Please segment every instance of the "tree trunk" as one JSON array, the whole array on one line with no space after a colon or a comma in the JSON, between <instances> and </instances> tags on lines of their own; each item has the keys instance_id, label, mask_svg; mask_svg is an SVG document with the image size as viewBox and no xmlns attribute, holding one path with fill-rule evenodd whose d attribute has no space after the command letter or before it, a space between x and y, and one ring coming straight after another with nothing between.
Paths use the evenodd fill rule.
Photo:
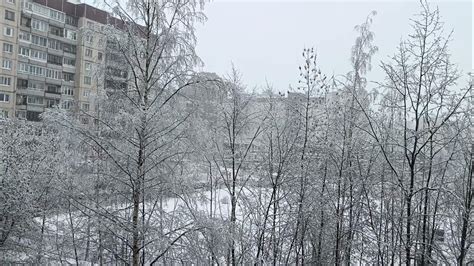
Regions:
<instances>
[{"instance_id":1,"label":"tree trunk","mask_svg":"<svg viewBox=\"0 0 474 266\"><path fill-rule=\"evenodd\" d=\"M467 254L468 248L467 241L468 243L468 229L470 222L471 206L474 194L473 181L474 164L472 163L473 161L474 145L471 145L471 151L468 169L467 184L465 197L463 206L462 217L462 225L460 241L460 253L457 259L458 265L464 265L465 258Z\"/></svg>"}]
</instances>

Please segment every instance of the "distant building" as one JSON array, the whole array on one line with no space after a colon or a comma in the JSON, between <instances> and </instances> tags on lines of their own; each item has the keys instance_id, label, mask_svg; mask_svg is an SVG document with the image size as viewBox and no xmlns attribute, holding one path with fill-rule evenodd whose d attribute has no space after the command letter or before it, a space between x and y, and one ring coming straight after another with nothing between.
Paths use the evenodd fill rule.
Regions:
<instances>
[{"instance_id":1,"label":"distant building","mask_svg":"<svg viewBox=\"0 0 474 266\"><path fill-rule=\"evenodd\" d=\"M23 118L32 121L38 121L41 113L54 106L75 111L90 112L94 111L93 97L99 84L105 81L97 78L94 69L106 66L107 73L123 78L128 75L127 71L116 67L117 56L107 56L106 49L108 43L103 32L105 24L117 24L121 22L105 11L98 9L86 4L63 0L0 0L0 47L2 51L0 58L0 116Z\"/></svg>"}]
</instances>

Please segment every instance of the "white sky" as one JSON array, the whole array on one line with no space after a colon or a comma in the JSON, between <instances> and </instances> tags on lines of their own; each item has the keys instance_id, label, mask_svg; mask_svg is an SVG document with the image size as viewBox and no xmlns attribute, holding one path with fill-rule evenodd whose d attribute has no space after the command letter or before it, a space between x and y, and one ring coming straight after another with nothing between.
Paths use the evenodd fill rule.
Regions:
<instances>
[{"instance_id":1,"label":"white sky","mask_svg":"<svg viewBox=\"0 0 474 266\"><path fill-rule=\"evenodd\" d=\"M354 26L363 22L372 9L377 12L372 29L375 33L375 43L379 48L379 52L373 59L373 71L368 75L369 80L382 80L384 76L378 65L380 61L393 54L401 38L405 38L410 31L409 20L419 9L419 1L356 1L352 0L338 1L243 1L216 0L207 4L205 10L208 20L205 24L198 26L198 42L197 51L205 64L202 70L219 74L226 74L230 72L232 62L236 66L242 75L243 82L250 88L262 88L268 81L277 90L286 91L289 84L296 85L299 76L298 67L302 61L301 52L304 47L315 47L318 52L320 66L323 72L329 76L333 74L344 74L350 70L350 51L357 33L353 30ZM465 74L473 69L473 25L472 16L474 9L471 1L445 1L431 2L432 7L438 6L447 31L454 29L453 40L450 46L453 60Z\"/></svg>"}]
</instances>

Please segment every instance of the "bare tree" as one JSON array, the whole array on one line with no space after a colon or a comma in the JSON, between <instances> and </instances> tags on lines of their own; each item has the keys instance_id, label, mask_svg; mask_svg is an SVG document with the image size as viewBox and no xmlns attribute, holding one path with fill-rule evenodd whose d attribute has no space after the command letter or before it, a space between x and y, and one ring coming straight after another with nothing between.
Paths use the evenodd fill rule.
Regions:
<instances>
[{"instance_id":1,"label":"bare tree","mask_svg":"<svg viewBox=\"0 0 474 266\"><path fill-rule=\"evenodd\" d=\"M399 123L395 126L401 128L402 135L392 136L390 142L396 142L395 154L389 154L388 150L382 144L379 133L380 128L369 118L369 113L365 110L365 114L369 121L369 131L378 144L387 163L396 178L403 195L404 221L403 243L404 247L404 261L409 266L412 260L419 259L423 263L427 263L425 251L415 258L413 253L417 231L421 229L421 235L425 240L426 228L424 232L414 217L418 217L418 210L414 208L413 203L420 191L428 192L429 179L425 180L425 185L423 185L423 177L419 175L420 171L424 166L422 159L432 140L437 138L443 128L447 127L450 120L457 111L470 89L457 93L453 88L459 76L455 66L450 62L448 48L450 37L443 34L443 25L440 19L438 10L432 10L426 2L421 2L421 13L412 22L413 33L407 41L403 41L399 46L398 51L390 63L382 63L381 67L386 72L387 82L380 85L387 90L390 100L389 108L395 108L399 117ZM421 245L426 249L424 241ZM396 156L403 156L403 160ZM358 104L362 107L359 100Z\"/></svg>"},{"instance_id":2,"label":"bare tree","mask_svg":"<svg viewBox=\"0 0 474 266\"><path fill-rule=\"evenodd\" d=\"M175 233L172 228L165 228L166 215L163 209L163 196L168 190L164 184L170 180L163 177L173 175L187 150L179 145L183 135L183 124L189 115L180 113L180 105L176 98L184 88L199 81L194 78L193 66L200 62L194 51L195 40L194 23L203 21L205 17L201 12L204 3L197 1L157 1L131 0L124 3L120 1L107 1L108 6L113 7L115 18L110 17L110 26L104 31L107 42L106 54L115 53L118 57L107 57L101 76L97 77L104 86L99 92L96 108L90 112L81 112L81 122L88 121L93 126L80 126L70 123L69 119L62 120L61 124L75 130L90 146L100 151L101 156L105 157L112 172L106 176L121 185L117 187L121 194L118 201L117 210L110 210L104 205L98 213L110 225L121 229L108 230L131 251L130 264L135 265L144 264L148 261L153 262L164 255L163 250L168 251L167 245L159 247L160 242L176 243L173 238L181 239L180 234L190 229L188 225ZM110 66L118 64L112 58L119 58L122 68L120 72L110 70ZM127 262L126 252L114 255ZM86 203L82 207L90 208Z\"/></svg>"},{"instance_id":3,"label":"bare tree","mask_svg":"<svg viewBox=\"0 0 474 266\"><path fill-rule=\"evenodd\" d=\"M257 141L263 129L263 122L266 118L266 111L258 108L251 94L246 93L242 85L239 80L239 75L234 68L230 78L227 82L222 83L221 90L225 91L224 97L218 108L218 121L214 132L215 135L212 141L217 152L213 159L213 162L226 189L230 196L230 204L229 227L230 234L228 259L227 264L236 265L242 262L238 258L236 243L238 224L238 216L237 211L240 199L247 182L252 178L252 171L256 166L256 162L253 156L258 144ZM240 252L244 252L241 248Z\"/></svg>"}]
</instances>

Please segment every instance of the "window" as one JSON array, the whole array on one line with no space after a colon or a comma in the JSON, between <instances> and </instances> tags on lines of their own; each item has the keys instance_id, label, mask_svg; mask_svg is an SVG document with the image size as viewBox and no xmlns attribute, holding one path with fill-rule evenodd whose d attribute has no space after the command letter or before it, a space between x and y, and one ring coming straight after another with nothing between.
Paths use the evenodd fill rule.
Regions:
<instances>
[{"instance_id":1,"label":"window","mask_svg":"<svg viewBox=\"0 0 474 266\"><path fill-rule=\"evenodd\" d=\"M108 66L107 69L107 74L115 77L126 78L128 77L128 72L120 69Z\"/></svg>"},{"instance_id":2,"label":"window","mask_svg":"<svg viewBox=\"0 0 474 266\"><path fill-rule=\"evenodd\" d=\"M86 62L85 65L85 69L86 71L90 71L92 68L92 67L91 63Z\"/></svg>"},{"instance_id":3,"label":"window","mask_svg":"<svg viewBox=\"0 0 474 266\"><path fill-rule=\"evenodd\" d=\"M31 38L32 39L32 43L38 46L47 47L47 38L42 37L34 35L32 35Z\"/></svg>"},{"instance_id":4,"label":"window","mask_svg":"<svg viewBox=\"0 0 474 266\"><path fill-rule=\"evenodd\" d=\"M47 59L47 53L45 52L27 48L26 47L22 47L20 46L18 54L22 56L29 57L34 60L41 61L45 62Z\"/></svg>"},{"instance_id":5,"label":"window","mask_svg":"<svg viewBox=\"0 0 474 266\"><path fill-rule=\"evenodd\" d=\"M20 45L19 49L18 54L22 56L29 57L30 53L30 49L25 47L21 47Z\"/></svg>"},{"instance_id":6,"label":"window","mask_svg":"<svg viewBox=\"0 0 474 266\"><path fill-rule=\"evenodd\" d=\"M84 76L84 84L89 85L91 85L91 77L87 76Z\"/></svg>"},{"instance_id":7,"label":"window","mask_svg":"<svg viewBox=\"0 0 474 266\"><path fill-rule=\"evenodd\" d=\"M112 80L106 80L106 84L105 85L106 89L119 90L126 90L128 89L128 85L127 82L120 82Z\"/></svg>"},{"instance_id":8,"label":"window","mask_svg":"<svg viewBox=\"0 0 474 266\"><path fill-rule=\"evenodd\" d=\"M6 20L15 21L15 13L11 11L7 10L5 10L5 18Z\"/></svg>"},{"instance_id":9,"label":"window","mask_svg":"<svg viewBox=\"0 0 474 266\"><path fill-rule=\"evenodd\" d=\"M14 4L16 3L16 0L7 0L7 3Z\"/></svg>"},{"instance_id":10,"label":"window","mask_svg":"<svg viewBox=\"0 0 474 266\"><path fill-rule=\"evenodd\" d=\"M118 45L116 41L112 40L107 40L106 43L106 47L111 49L112 50L118 50Z\"/></svg>"},{"instance_id":11,"label":"window","mask_svg":"<svg viewBox=\"0 0 474 266\"><path fill-rule=\"evenodd\" d=\"M11 77L0 76L0 85L6 86L10 86L11 84Z\"/></svg>"},{"instance_id":12,"label":"window","mask_svg":"<svg viewBox=\"0 0 474 266\"><path fill-rule=\"evenodd\" d=\"M35 14L61 22L65 22L65 14L62 12L51 9L45 6L34 3L29 3L25 1L27 3L22 3L23 6L24 4L24 9L28 9L32 11Z\"/></svg>"},{"instance_id":13,"label":"window","mask_svg":"<svg viewBox=\"0 0 474 266\"><path fill-rule=\"evenodd\" d=\"M109 61L114 61L114 63L121 63L123 58L118 55L113 53L108 53L110 54L106 54L106 60Z\"/></svg>"},{"instance_id":14,"label":"window","mask_svg":"<svg viewBox=\"0 0 474 266\"><path fill-rule=\"evenodd\" d=\"M4 35L9 37L13 37L13 35L14 29L10 27L4 27Z\"/></svg>"},{"instance_id":15,"label":"window","mask_svg":"<svg viewBox=\"0 0 474 266\"><path fill-rule=\"evenodd\" d=\"M63 80L68 81L74 81L74 73L63 72Z\"/></svg>"},{"instance_id":16,"label":"window","mask_svg":"<svg viewBox=\"0 0 474 266\"><path fill-rule=\"evenodd\" d=\"M26 82L26 86L22 86L29 89L41 91L44 91L44 84L39 82L25 80ZM17 81L20 82L20 80ZM25 83L22 84L25 85ZM19 84L18 86L20 86Z\"/></svg>"},{"instance_id":17,"label":"window","mask_svg":"<svg viewBox=\"0 0 474 266\"><path fill-rule=\"evenodd\" d=\"M90 95L90 90L86 89L84 89L83 92L83 97L89 97Z\"/></svg>"},{"instance_id":18,"label":"window","mask_svg":"<svg viewBox=\"0 0 474 266\"><path fill-rule=\"evenodd\" d=\"M58 27L53 26L49 26L49 30L50 34L56 35L57 36L61 37L65 36L63 34L63 29Z\"/></svg>"},{"instance_id":19,"label":"window","mask_svg":"<svg viewBox=\"0 0 474 266\"><path fill-rule=\"evenodd\" d=\"M52 49L58 50L62 50L62 44L61 42L57 40L49 39L48 42L48 47Z\"/></svg>"},{"instance_id":20,"label":"window","mask_svg":"<svg viewBox=\"0 0 474 266\"><path fill-rule=\"evenodd\" d=\"M98 52L98 61L102 61L103 54L100 52Z\"/></svg>"},{"instance_id":21,"label":"window","mask_svg":"<svg viewBox=\"0 0 474 266\"><path fill-rule=\"evenodd\" d=\"M68 110L72 108L73 106L73 102L71 101L64 101L63 103L62 101L61 107L64 109Z\"/></svg>"},{"instance_id":22,"label":"window","mask_svg":"<svg viewBox=\"0 0 474 266\"><path fill-rule=\"evenodd\" d=\"M16 112L15 116L20 119L26 119L26 111L16 111Z\"/></svg>"},{"instance_id":23,"label":"window","mask_svg":"<svg viewBox=\"0 0 474 266\"><path fill-rule=\"evenodd\" d=\"M34 5L30 2L25 1L21 1L21 8L24 9L31 11L33 6Z\"/></svg>"},{"instance_id":24,"label":"window","mask_svg":"<svg viewBox=\"0 0 474 266\"><path fill-rule=\"evenodd\" d=\"M63 51L66 52L74 54L76 54L76 46L74 45L69 44L65 43L63 43Z\"/></svg>"},{"instance_id":25,"label":"window","mask_svg":"<svg viewBox=\"0 0 474 266\"><path fill-rule=\"evenodd\" d=\"M55 85L49 84L47 86L47 92L50 93L57 94L61 94L61 87L59 85Z\"/></svg>"},{"instance_id":26,"label":"window","mask_svg":"<svg viewBox=\"0 0 474 266\"><path fill-rule=\"evenodd\" d=\"M37 5L39 4L32 3L30 7L32 11L36 14L46 17L49 17L49 9L46 7L42 5Z\"/></svg>"},{"instance_id":27,"label":"window","mask_svg":"<svg viewBox=\"0 0 474 266\"><path fill-rule=\"evenodd\" d=\"M29 70L29 66L27 64L23 63L20 62L18 65L17 71L20 72L22 72L27 73Z\"/></svg>"},{"instance_id":28,"label":"window","mask_svg":"<svg viewBox=\"0 0 474 266\"><path fill-rule=\"evenodd\" d=\"M29 84L28 80L24 79L17 79L17 84L18 88L23 89L27 88L28 86L28 82Z\"/></svg>"},{"instance_id":29,"label":"window","mask_svg":"<svg viewBox=\"0 0 474 266\"><path fill-rule=\"evenodd\" d=\"M7 69L11 70L12 65L12 61L8 59L3 59L2 62L2 67L3 69Z\"/></svg>"},{"instance_id":30,"label":"window","mask_svg":"<svg viewBox=\"0 0 474 266\"><path fill-rule=\"evenodd\" d=\"M33 96L27 96L27 103L29 104L33 104L42 105L43 103L43 97Z\"/></svg>"},{"instance_id":31,"label":"window","mask_svg":"<svg viewBox=\"0 0 474 266\"><path fill-rule=\"evenodd\" d=\"M63 94L71 96L75 95L74 94L74 88L69 86L63 86L62 88Z\"/></svg>"},{"instance_id":32,"label":"window","mask_svg":"<svg viewBox=\"0 0 474 266\"><path fill-rule=\"evenodd\" d=\"M82 106L82 110L87 111L89 111L90 107L90 104L88 103L83 103Z\"/></svg>"},{"instance_id":33,"label":"window","mask_svg":"<svg viewBox=\"0 0 474 266\"><path fill-rule=\"evenodd\" d=\"M61 21L59 22L64 22L65 20L65 14L61 12L50 9L49 11L50 11L49 17L54 20Z\"/></svg>"},{"instance_id":34,"label":"window","mask_svg":"<svg viewBox=\"0 0 474 266\"><path fill-rule=\"evenodd\" d=\"M9 102L9 95L4 93L0 93L0 102Z\"/></svg>"},{"instance_id":35,"label":"window","mask_svg":"<svg viewBox=\"0 0 474 266\"><path fill-rule=\"evenodd\" d=\"M47 59L47 53L45 52L40 51L31 49L30 52L30 58L35 60L42 61L46 61Z\"/></svg>"},{"instance_id":36,"label":"window","mask_svg":"<svg viewBox=\"0 0 474 266\"><path fill-rule=\"evenodd\" d=\"M76 31L68 30L69 29L64 29L64 36L67 38L72 40L76 40L77 39L77 35Z\"/></svg>"},{"instance_id":37,"label":"window","mask_svg":"<svg viewBox=\"0 0 474 266\"><path fill-rule=\"evenodd\" d=\"M85 54L85 56L90 57L92 57L93 53L91 49L86 49Z\"/></svg>"},{"instance_id":38,"label":"window","mask_svg":"<svg viewBox=\"0 0 474 266\"><path fill-rule=\"evenodd\" d=\"M58 104L59 106L59 100L53 99L47 99L47 108L52 108L57 106Z\"/></svg>"},{"instance_id":39,"label":"window","mask_svg":"<svg viewBox=\"0 0 474 266\"><path fill-rule=\"evenodd\" d=\"M41 67L32 65L30 65L30 74L38 76L44 76L45 74L45 69Z\"/></svg>"},{"instance_id":40,"label":"window","mask_svg":"<svg viewBox=\"0 0 474 266\"><path fill-rule=\"evenodd\" d=\"M17 87L21 89L27 89L40 91L44 91L44 83L23 79L18 79L16 83L17 83Z\"/></svg>"},{"instance_id":41,"label":"window","mask_svg":"<svg viewBox=\"0 0 474 266\"><path fill-rule=\"evenodd\" d=\"M65 56L63 60L63 65L71 66L75 66L75 59L71 58L66 58Z\"/></svg>"},{"instance_id":42,"label":"window","mask_svg":"<svg viewBox=\"0 0 474 266\"><path fill-rule=\"evenodd\" d=\"M89 34L87 34L86 37L86 43L91 44L93 43L93 35Z\"/></svg>"},{"instance_id":43,"label":"window","mask_svg":"<svg viewBox=\"0 0 474 266\"><path fill-rule=\"evenodd\" d=\"M98 46L102 48L104 46L104 42L105 43L103 38L101 37L100 39L99 37Z\"/></svg>"},{"instance_id":44,"label":"window","mask_svg":"<svg viewBox=\"0 0 474 266\"><path fill-rule=\"evenodd\" d=\"M20 22L21 26L22 26L30 28L31 26L31 18L26 17L22 16L21 15L21 20Z\"/></svg>"},{"instance_id":45,"label":"window","mask_svg":"<svg viewBox=\"0 0 474 266\"><path fill-rule=\"evenodd\" d=\"M31 27L39 31L47 32L48 30L48 23L46 22L34 19L32 19L31 22Z\"/></svg>"},{"instance_id":46,"label":"window","mask_svg":"<svg viewBox=\"0 0 474 266\"><path fill-rule=\"evenodd\" d=\"M42 113L38 112L28 111L26 113L26 119L29 121L39 121L41 120L40 118L40 114Z\"/></svg>"},{"instance_id":47,"label":"window","mask_svg":"<svg viewBox=\"0 0 474 266\"><path fill-rule=\"evenodd\" d=\"M9 114L7 110L0 110L0 118L8 118L9 116Z\"/></svg>"},{"instance_id":48,"label":"window","mask_svg":"<svg viewBox=\"0 0 474 266\"><path fill-rule=\"evenodd\" d=\"M43 83L35 82L29 82L28 88L35 90L44 91L44 85Z\"/></svg>"},{"instance_id":49,"label":"window","mask_svg":"<svg viewBox=\"0 0 474 266\"><path fill-rule=\"evenodd\" d=\"M47 71L45 70L48 70L44 68L39 66L24 64L26 63L19 63L18 66L18 72L22 72L27 73L32 75L41 76L45 76Z\"/></svg>"},{"instance_id":50,"label":"window","mask_svg":"<svg viewBox=\"0 0 474 266\"><path fill-rule=\"evenodd\" d=\"M63 58L61 56L51 55L53 54L48 54L47 57L47 62L53 64L58 65L62 65L63 61Z\"/></svg>"},{"instance_id":51,"label":"window","mask_svg":"<svg viewBox=\"0 0 474 266\"><path fill-rule=\"evenodd\" d=\"M3 51L7 53L13 53L13 45L8 43L4 43L3 46Z\"/></svg>"},{"instance_id":52,"label":"window","mask_svg":"<svg viewBox=\"0 0 474 266\"><path fill-rule=\"evenodd\" d=\"M51 69L46 69L46 77L48 78L55 79L59 80L62 79L62 72L60 71L55 70Z\"/></svg>"},{"instance_id":53,"label":"window","mask_svg":"<svg viewBox=\"0 0 474 266\"><path fill-rule=\"evenodd\" d=\"M27 32L23 31L20 31L18 37L20 41L29 42L31 41L31 34Z\"/></svg>"},{"instance_id":54,"label":"window","mask_svg":"<svg viewBox=\"0 0 474 266\"><path fill-rule=\"evenodd\" d=\"M74 17L67 15L66 15L65 19L65 23L69 25L71 25L77 27L78 25L78 19Z\"/></svg>"}]
</instances>

